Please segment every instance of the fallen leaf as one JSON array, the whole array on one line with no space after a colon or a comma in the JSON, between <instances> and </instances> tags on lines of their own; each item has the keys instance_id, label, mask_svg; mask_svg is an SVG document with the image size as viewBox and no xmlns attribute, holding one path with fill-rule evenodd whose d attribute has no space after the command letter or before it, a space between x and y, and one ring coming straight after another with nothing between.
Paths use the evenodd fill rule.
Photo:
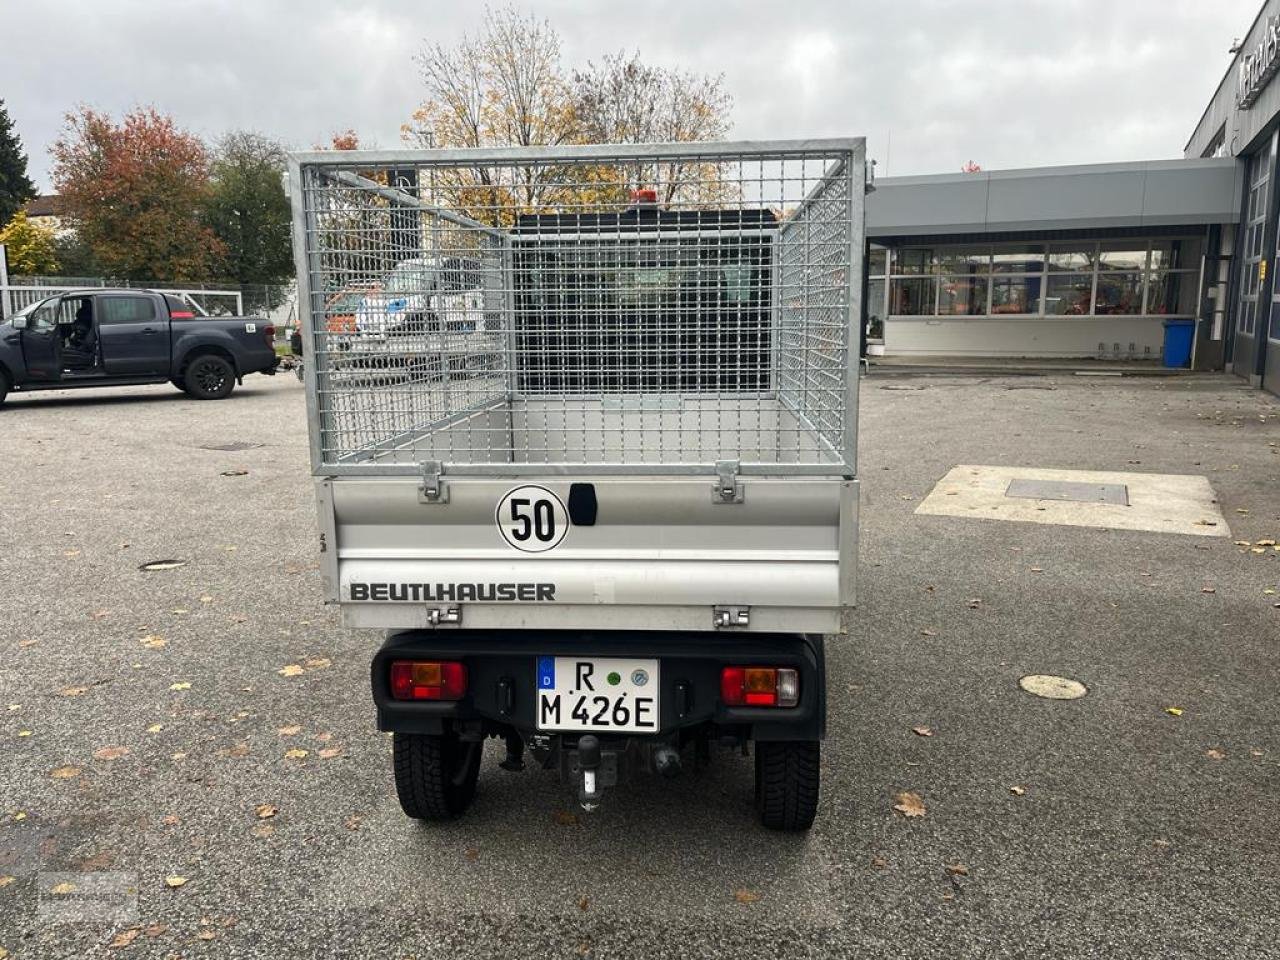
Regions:
<instances>
[{"instance_id":1,"label":"fallen leaf","mask_svg":"<svg viewBox=\"0 0 1280 960\"><path fill-rule=\"evenodd\" d=\"M249 471L245 469L235 469L231 470L221 471L221 476L232 477L241 476L245 476L249 474Z\"/></svg>"},{"instance_id":2,"label":"fallen leaf","mask_svg":"<svg viewBox=\"0 0 1280 960\"><path fill-rule=\"evenodd\" d=\"M920 631L922 636L931 637L937 636L937 631L927 628L925 628Z\"/></svg>"},{"instance_id":3,"label":"fallen leaf","mask_svg":"<svg viewBox=\"0 0 1280 960\"><path fill-rule=\"evenodd\" d=\"M274 817L278 812L278 807L270 804L258 804L255 809L256 816L260 819L268 819Z\"/></svg>"},{"instance_id":4,"label":"fallen leaf","mask_svg":"<svg viewBox=\"0 0 1280 960\"><path fill-rule=\"evenodd\" d=\"M204 941L212 941L217 936L216 931L209 929L204 929L199 931L196 935L197 938Z\"/></svg>"},{"instance_id":5,"label":"fallen leaf","mask_svg":"<svg viewBox=\"0 0 1280 960\"><path fill-rule=\"evenodd\" d=\"M296 748L291 748L285 752L284 757L290 759L300 759L305 758L308 754L308 750Z\"/></svg>"},{"instance_id":6,"label":"fallen leaf","mask_svg":"<svg viewBox=\"0 0 1280 960\"><path fill-rule=\"evenodd\" d=\"M77 549L71 550L64 550L64 557L71 558L81 555L81 551Z\"/></svg>"},{"instance_id":7,"label":"fallen leaf","mask_svg":"<svg viewBox=\"0 0 1280 960\"><path fill-rule=\"evenodd\" d=\"M1252 542L1247 540L1238 540L1234 541L1234 545L1244 547L1248 547L1252 545Z\"/></svg>"},{"instance_id":8,"label":"fallen leaf","mask_svg":"<svg viewBox=\"0 0 1280 960\"><path fill-rule=\"evenodd\" d=\"M210 595L206 594L199 597L199 602L206 604L212 603L215 599Z\"/></svg>"},{"instance_id":9,"label":"fallen leaf","mask_svg":"<svg viewBox=\"0 0 1280 960\"><path fill-rule=\"evenodd\" d=\"M65 697L77 697L84 694L89 688L86 686L73 686L61 690L60 694Z\"/></svg>"},{"instance_id":10,"label":"fallen leaf","mask_svg":"<svg viewBox=\"0 0 1280 960\"><path fill-rule=\"evenodd\" d=\"M590 905L590 899L586 896L582 896L578 902L578 906L579 910L584 912L588 910Z\"/></svg>"},{"instance_id":11,"label":"fallen leaf","mask_svg":"<svg viewBox=\"0 0 1280 960\"><path fill-rule=\"evenodd\" d=\"M341 755L342 751L342 747L337 747L335 748L331 748L321 749L318 753L319 758L324 759L330 759L335 758Z\"/></svg>"},{"instance_id":12,"label":"fallen leaf","mask_svg":"<svg viewBox=\"0 0 1280 960\"><path fill-rule=\"evenodd\" d=\"M1263 547L1253 547L1249 550L1255 554L1264 554L1268 551Z\"/></svg>"},{"instance_id":13,"label":"fallen leaf","mask_svg":"<svg viewBox=\"0 0 1280 960\"><path fill-rule=\"evenodd\" d=\"M150 634L140 638L139 642L149 649L160 649L166 646L168 640L158 635Z\"/></svg>"},{"instance_id":14,"label":"fallen leaf","mask_svg":"<svg viewBox=\"0 0 1280 960\"><path fill-rule=\"evenodd\" d=\"M929 737L933 736L933 729L927 726L916 726L911 729L917 735L923 737Z\"/></svg>"},{"instance_id":15,"label":"fallen leaf","mask_svg":"<svg viewBox=\"0 0 1280 960\"><path fill-rule=\"evenodd\" d=\"M740 904L748 904L758 902L761 898L760 894L745 888L740 888L734 892L734 899Z\"/></svg>"},{"instance_id":16,"label":"fallen leaf","mask_svg":"<svg viewBox=\"0 0 1280 960\"><path fill-rule=\"evenodd\" d=\"M479 853L478 848L470 847L464 851L465 859L472 862L478 861Z\"/></svg>"},{"instance_id":17,"label":"fallen leaf","mask_svg":"<svg viewBox=\"0 0 1280 960\"><path fill-rule=\"evenodd\" d=\"M172 691L178 691L189 690L192 686L190 682L183 681L181 682L176 682L170 685L169 689Z\"/></svg>"},{"instance_id":18,"label":"fallen leaf","mask_svg":"<svg viewBox=\"0 0 1280 960\"><path fill-rule=\"evenodd\" d=\"M908 818L922 817L926 815L926 809L922 799L916 792L903 792L896 795L893 809Z\"/></svg>"},{"instance_id":19,"label":"fallen leaf","mask_svg":"<svg viewBox=\"0 0 1280 960\"><path fill-rule=\"evenodd\" d=\"M277 671L281 676L290 677L301 675L305 672L303 667L297 664L290 664Z\"/></svg>"},{"instance_id":20,"label":"fallen leaf","mask_svg":"<svg viewBox=\"0 0 1280 960\"><path fill-rule=\"evenodd\" d=\"M126 756L130 753L129 748L122 746L102 747L95 751L93 755L95 759L110 761L116 760Z\"/></svg>"},{"instance_id":21,"label":"fallen leaf","mask_svg":"<svg viewBox=\"0 0 1280 960\"><path fill-rule=\"evenodd\" d=\"M32 646L40 642L36 639L26 639L19 641L19 647L23 648L27 648Z\"/></svg>"},{"instance_id":22,"label":"fallen leaf","mask_svg":"<svg viewBox=\"0 0 1280 960\"><path fill-rule=\"evenodd\" d=\"M1254 748L1250 750L1250 755L1254 757L1260 757L1264 755L1264 750Z\"/></svg>"},{"instance_id":23,"label":"fallen leaf","mask_svg":"<svg viewBox=\"0 0 1280 960\"><path fill-rule=\"evenodd\" d=\"M558 810L553 815L553 819L556 824L563 826L573 826L579 824L579 819L577 815L569 811Z\"/></svg>"},{"instance_id":24,"label":"fallen leaf","mask_svg":"<svg viewBox=\"0 0 1280 960\"><path fill-rule=\"evenodd\" d=\"M143 931L144 935L153 939L161 935L168 930L168 924L163 922L157 922L146 927Z\"/></svg>"},{"instance_id":25,"label":"fallen leaf","mask_svg":"<svg viewBox=\"0 0 1280 960\"><path fill-rule=\"evenodd\" d=\"M153 734L160 732L163 728L163 725L158 723L152 725L148 727L146 732Z\"/></svg>"},{"instance_id":26,"label":"fallen leaf","mask_svg":"<svg viewBox=\"0 0 1280 960\"><path fill-rule=\"evenodd\" d=\"M973 598L968 601L968 607L971 609L976 609L980 607L983 602L981 598Z\"/></svg>"},{"instance_id":27,"label":"fallen leaf","mask_svg":"<svg viewBox=\"0 0 1280 960\"><path fill-rule=\"evenodd\" d=\"M17 822L24 821L27 817L27 813L24 811L18 811L14 813L14 814L12 819Z\"/></svg>"},{"instance_id":28,"label":"fallen leaf","mask_svg":"<svg viewBox=\"0 0 1280 960\"><path fill-rule=\"evenodd\" d=\"M1182 716L1184 712L1182 708L1174 706L1165 707L1165 712L1170 715L1177 717Z\"/></svg>"},{"instance_id":29,"label":"fallen leaf","mask_svg":"<svg viewBox=\"0 0 1280 960\"><path fill-rule=\"evenodd\" d=\"M344 827L349 831L357 831L359 828L363 818L357 814L352 814L344 820Z\"/></svg>"},{"instance_id":30,"label":"fallen leaf","mask_svg":"<svg viewBox=\"0 0 1280 960\"><path fill-rule=\"evenodd\" d=\"M115 855L108 849L104 849L81 861L78 865L78 869L83 872L90 872L104 870L110 866L115 860Z\"/></svg>"},{"instance_id":31,"label":"fallen leaf","mask_svg":"<svg viewBox=\"0 0 1280 960\"><path fill-rule=\"evenodd\" d=\"M250 832L255 836L264 839L273 835L275 829L273 825L264 823L255 825Z\"/></svg>"},{"instance_id":32,"label":"fallen leaf","mask_svg":"<svg viewBox=\"0 0 1280 960\"><path fill-rule=\"evenodd\" d=\"M162 824L169 826L174 826L180 824L180 819L177 815L169 814L162 818Z\"/></svg>"},{"instance_id":33,"label":"fallen leaf","mask_svg":"<svg viewBox=\"0 0 1280 960\"><path fill-rule=\"evenodd\" d=\"M230 747L218 751L219 755L228 757L241 758L249 755L250 751L249 745L247 741L240 741Z\"/></svg>"},{"instance_id":34,"label":"fallen leaf","mask_svg":"<svg viewBox=\"0 0 1280 960\"><path fill-rule=\"evenodd\" d=\"M1157 839L1153 841L1153 845L1159 848L1168 848L1171 844L1169 840L1163 839Z\"/></svg>"},{"instance_id":35,"label":"fallen leaf","mask_svg":"<svg viewBox=\"0 0 1280 960\"><path fill-rule=\"evenodd\" d=\"M1215 761L1220 761L1225 759L1225 753L1215 748L1213 748L1206 751L1206 757Z\"/></svg>"},{"instance_id":36,"label":"fallen leaf","mask_svg":"<svg viewBox=\"0 0 1280 960\"><path fill-rule=\"evenodd\" d=\"M142 927L135 927L119 932L113 939L108 946L113 949L119 949L130 946L134 941L142 932Z\"/></svg>"},{"instance_id":37,"label":"fallen leaf","mask_svg":"<svg viewBox=\"0 0 1280 960\"><path fill-rule=\"evenodd\" d=\"M164 882L166 886L171 889L179 888L185 885L189 882L187 877L176 875L167 876Z\"/></svg>"},{"instance_id":38,"label":"fallen leaf","mask_svg":"<svg viewBox=\"0 0 1280 960\"><path fill-rule=\"evenodd\" d=\"M15 877L11 876L0 876L0 888L7 887L15 882Z\"/></svg>"},{"instance_id":39,"label":"fallen leaf","mask_svg":"<svg viewBox=\"0 0 1280 960\"><path fill-rule=\"evenodd\" d=\"M186 758L189 755L185 752L177 752L171 755L171 759L175 761L180 761Z\"/></svg>"},{"instance_id":40,"label":"fallen leaf","mask_svg":"<svg viewBox=\"0 0 1280 960\"><path fill-rule=\"evenodd\" d=\"M1 946L0 948L0 960L7 960L10 956L9 951Z\"/></svg>"},{"instance_id":41,"label":"fallen leaf","mask_svg":"<svg viewBox=\"0 0 1280 960\"><path fill-rule=\"evenodd\" d=\"M79 776L81 772L80 768L73 766L64 766L55 769L51 772L50 776L55 779L71 779Z\"/></svg>"},{"instance_id":42,"label":"fallen leaf","mask_svg":"<svg viewBox=\"0 0 1280 960\"><path fill-rule=\"evenodd\" d=\"M50 889L50 893L57 895L67 895L75 892L77 888L75 884L68 882L63 882L57 884Z\"/></svg>"},{"instance_id":43,"label":"fallen leaf","mask_svg":"<svg viewBox=\"0 0 1280 960\"><path fill-rule=\"evenodd\" d=\"M96 620L101 620L110 616L112 612L111 610L103 609L91 613L91 619Z\"/></svg>"},{"instance_id":44,"label":"fallen leaf","mask_svg":"<svg viewBox=\"0 0 1280 960\"><path fill-rule=\"evenodd\" d=\"M323 732L315 735L314 740L326 743L332 740L332 734L328 732Z\"/></svg>"},{"instance_id":45,"label":"fallen leaf","mask_svg":"<svg viewBox=\"0 0 1280 960\"><path fill-rule=\"evenodd\" d=\"M292 736L298 734L302 729L300 725L296 724L292 724L279 728L277 732L281 736Z\"/></svg>"},{"instance_id":46,"label":"fallen leaf","mask_svg":"<svg viewBox=\"0 0 1280 960\"><path fill-rule=\"evenodd\" d=\"M1039 573L1043 572L1043 567L1034 566L1030 568L1030 572Z\"/></svg>"},{"instance_id":47,"label":"fallen leaf","mask_svg":"<svg viewBox=\"0 0 1280 960\"><path fill-rule=\"evenodd\" d=\"M877 869L884 869L888 866L889 862L887 859L881 856L876 856L871 861L871 865Z\"/></svg>"},{"instance_id":48,"label":"fallen leaf","mask_svg":"<svg viewBox=\"0 0 1280 960\"><path fill-rule=\"evenodd\" d=\"M1010 787L1010 793L1016 796L1021 796L1025 795L1026 791L1024 787L1015 785Z\"/></svg>"},{"instance_id":49,"label":"fallen leaf","mask_svg":"<svg viewBox=\"0 0 1280 960\"><path fill-rule=\"evenodd\" d=\"M175 559L167 559L169 560L150 561L140 565L139 569L146 572L151 572L175 569L185 565L187 561Z\"/></svg>"},{"instance_id":50,"label":"fallen leaf","mask_svg":"<svg viewBox=\"0 0 1280 960\"><path fill-rule=\"evenodd\" d=\"M1201 588L1201 593L1208 594L1216 594L1216 588L1212 586L1205 586Z\"/></svg>"},{"instance_id":51,"label":"fallen leaf","mask_svg":"<svg viewBox=\"0 0 1280 960\"><path fill-rule=\"evenodd\" d=\"M1217 526L1217 522L1215 521L1204 519L1200 519L1195 521L1194 520L1194 525L1206 526L1210 527Z\"/></svg>"},{"instance_id":52,"label":"fallen leaf","mask_svg":"<svg viewBox=\"0 0 1280 960\"><path fill-rule=\"evenodd\" d=\"M306 667L314 669L323 669L331 666L331 659L322 657L307 659L305 662Z\"/></svg>"},{"instance_id":53,"label":"fallen leaf","mask_svg":"<svg viewBox=\"0 0 1280 960\"><path fill-rule=\"evenodd\" d=\"M948 875L953 877L960 876L965 877L969 876L969 871L966 865L958 863L956 864L946 865L945 870Z\"/></svg>"},{"instance_id":54,"label":"fallen leaf","mask_svg":"<svg viewBox=\"0 0 1280 960\"><path fill-rule=\"evenodd\" d=\"M32 731L28 729L18 730L17 736L21 738L31 737Z\"/></svg>"}]
</instances>

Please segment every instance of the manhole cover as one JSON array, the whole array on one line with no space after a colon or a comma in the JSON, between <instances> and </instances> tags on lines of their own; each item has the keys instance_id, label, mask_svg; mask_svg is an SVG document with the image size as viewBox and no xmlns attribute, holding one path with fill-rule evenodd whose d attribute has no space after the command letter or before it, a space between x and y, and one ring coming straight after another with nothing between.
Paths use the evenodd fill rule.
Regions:
<instances>
[{"instance_id":1,"label":"manhole cover","mask_svg":"<svg viewBox=\"0 0 1280 960\"><path fill-rule=\"evenodd\" d=\"M1020 678L1019 685L1024 691L1043 698L1062 700L1074 700L1085 696L1088 691L1084 684L1068 678L1050 675L1028 675Z\"/></svg>"},{"instance_id":2,"label":"manhole cover","mask_svg":"<svg viewBox=\"0 0 1280 960\"><path fill-rule=\"evenodd\" d=\"M222 444L202 445L199 449L224 452L239 452L264 446L264 444L241 441L234 441Z\"/></svg>"},{"instance_id":3,"label":"manhole cover","mask_svg":"<svg viewBox=\"0 0 1280 960\"><path fill-rule=\"evenodd\" d=\"M1122 484L1022 479L1011 479L1004 493L1006 497L1047 500L1102 503L1125 506L1129 505L1127 485Z\"/></svg>"}]
</instances>

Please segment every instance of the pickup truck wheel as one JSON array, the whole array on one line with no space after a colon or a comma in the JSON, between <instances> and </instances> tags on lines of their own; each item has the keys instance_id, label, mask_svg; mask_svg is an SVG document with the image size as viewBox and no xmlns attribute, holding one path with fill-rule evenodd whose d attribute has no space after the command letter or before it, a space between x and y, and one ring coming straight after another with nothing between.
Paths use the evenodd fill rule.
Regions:
<instances>
[{"instance_id":1,"label":"pickup truck wheel","mask_svg":"<svg viewBox=\"0 0 1280 960\"><path fill-rule=\"evenodd\" d=\"M456 734L432 735L395 733L393 739L394 776L398 798L404 814L414 819L438 821L456 818L468 808L474 798L484 742L462 742Z\"/></svg>"},{"instance_id":2,"label":"pickup truck wheel","mask_svg":"<svg viewBox=\"0 0 1280 960\"><path fill-rule=\"evenodd\" d=\"M789 742L756 742L755 747L756 779L756 806L762 824L769 829L797 832L806 831L811 827L817 811L820 777L820 745L818 741L793 741Z\"/></svg>"},{"instance_id":3,"label":"pickup truck wheel","mask_svg":"<svg viewBox=\"0 0 1280 960\"><path fill-rule=\"evenodd\" d=\"M183 387L188 394L197 399L206 400L222 399L230 394L235 385L235 372L230 362L217 354L203 354L190 359L183 377Z\"/></svg>"}]
</instances>

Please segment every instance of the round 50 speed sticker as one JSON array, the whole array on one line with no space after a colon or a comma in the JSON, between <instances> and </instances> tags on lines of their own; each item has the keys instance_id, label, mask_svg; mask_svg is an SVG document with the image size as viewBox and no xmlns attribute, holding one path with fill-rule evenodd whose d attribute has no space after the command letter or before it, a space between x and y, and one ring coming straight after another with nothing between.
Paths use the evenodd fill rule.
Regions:
<instances>
[{"instance_id":1,"label":"round 50 speed sticker","mask_svg":"<svg viewBox=\"0 0 1280 960\"><path fill-rule=\"evenodd\" d=\"M495 514L496 523L503 538L511 546L523 552L540 553L554 548L564 539L569 527L568 513L564 504L556 494L543 486L528 484L509 490L499 502Z\"/></svg>"}]
</instances>

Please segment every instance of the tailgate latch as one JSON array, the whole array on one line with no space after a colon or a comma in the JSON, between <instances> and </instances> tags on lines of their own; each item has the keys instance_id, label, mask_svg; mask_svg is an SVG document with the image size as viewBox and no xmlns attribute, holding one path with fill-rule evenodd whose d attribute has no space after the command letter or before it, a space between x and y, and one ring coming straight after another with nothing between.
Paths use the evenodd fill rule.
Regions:
<instances>
[{"instance_id":1,"label":"tailgate latch","mask_svg":"<svg viewBox=\"0 0 1280 960\"><path fill-rule=\"evenodd\" d=\"M433 504L448 503L448 489L442 477L443 471L443 464L438 460L421 461L422 481L418 489L420 503Z\"/></svg>"},{"instance_id":2,"label":"tailgate latch","mask_svg":"<svg viewBox=\"0 0 1280 960\"><path fill-rule=\"evenodd\" d=\"M749 626L749 606L741 605L727 605L725 606L714 606L713 611L713 626L718 629L744 628Z\"/></svg>"},{"instance_id":3,"label":"tailgate latch","mask_svg":"<svg viewBox=\"0 0 1280 960\"><path fill-rule=\"evenodd\" d=\"M739 460L717 460L716 465L717 481L712 493L712 502L718 504L726 504L743 503L744 493L743 487L738 478L739 472Z\"/></svg>"}]
</instances>

